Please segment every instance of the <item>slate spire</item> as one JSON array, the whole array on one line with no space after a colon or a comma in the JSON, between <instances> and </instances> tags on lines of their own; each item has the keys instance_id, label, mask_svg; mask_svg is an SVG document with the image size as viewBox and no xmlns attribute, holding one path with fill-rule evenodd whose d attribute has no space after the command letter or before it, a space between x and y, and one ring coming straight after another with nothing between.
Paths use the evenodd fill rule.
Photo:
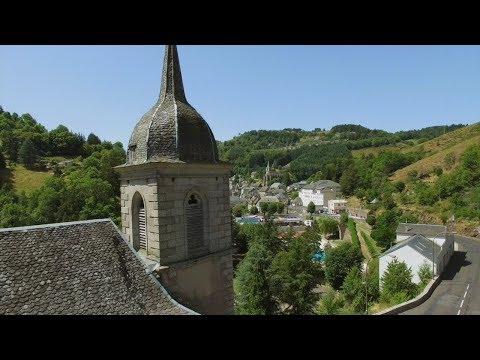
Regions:
<instances>
[{"instance_id":1,"label":"slate spire","mask_svg":"<svg viewBox=\"0 0 480 360\"><path fill-rule=\"evenodd\" d=\"M178 100L187 103L186 97L185 96L182 78L180 66L177 49L176 45L167 45L165 51L164 61L163 68L161 89L160 94L160 100L164 101L167 96L173 96L175 100Z\"/></svg>"}]
</instances>

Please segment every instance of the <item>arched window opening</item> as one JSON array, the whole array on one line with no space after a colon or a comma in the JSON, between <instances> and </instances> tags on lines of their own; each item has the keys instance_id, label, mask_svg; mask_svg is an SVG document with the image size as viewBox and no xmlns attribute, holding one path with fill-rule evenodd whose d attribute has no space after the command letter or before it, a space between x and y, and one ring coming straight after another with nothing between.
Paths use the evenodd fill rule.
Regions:
<instances>
[{"instance_id":1,"label":"arched window opening","mask_svg":"<svg viewBox=\"0 0 480 360\"><path fill-rule=\"evenodd\" d=\"M186 225L187 245L190 255L192 251L202 249L204 246L204 219L203 206L201 198L197 194L193 194L188 197L188 200L186 206Z\"/></svg>"},{"instance_id":2,"label":"arched window opening","mask_svg":"<svg viewBox=\"0 0 480 360\"><path fill-rule=\"evenodd\" d=\"M147 240L146 211L142 197L137 191L132 200L132 220L133 246L136 251L143 250L147 250Z\"/></svg>"}]
</instances>

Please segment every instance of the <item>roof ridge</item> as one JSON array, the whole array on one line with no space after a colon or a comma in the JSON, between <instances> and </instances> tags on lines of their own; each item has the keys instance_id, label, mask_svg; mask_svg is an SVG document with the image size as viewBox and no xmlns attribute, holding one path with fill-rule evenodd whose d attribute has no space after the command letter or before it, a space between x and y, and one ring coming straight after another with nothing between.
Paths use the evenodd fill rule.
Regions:
<instances>
[{"instance_id":1,"label":"roof ridge","mask_svg":"<svg viewBox=\"0 0 480 360\"><path fill-rule=\"evenodd\" d=\"M107 222L111 221L114 222L109 218L104 218L102 219L94 219L77 221L57 223L42 224L25 226L17 227L4 228L0 228L0 232L19 231L25 230L24 231L37 229L52 228L64 226L68 226L80 224L85 224L101 222Z\"/></svg>"}]
</instances>

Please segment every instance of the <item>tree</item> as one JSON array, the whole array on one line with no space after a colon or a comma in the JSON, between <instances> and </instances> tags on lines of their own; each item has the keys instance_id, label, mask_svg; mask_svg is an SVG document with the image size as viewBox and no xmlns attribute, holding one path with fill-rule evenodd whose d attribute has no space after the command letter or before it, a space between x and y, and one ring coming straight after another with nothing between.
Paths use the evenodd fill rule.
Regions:
<instances>
[{"instance_id":1,"label":"tree","mask_svg":"<svg viewBox=\"0 0 480 360\"><path fill-rule=\"evenodd\" d=\"M371 226L375 226L376 222L376 218L374 214L368 214L366 220L367 224L369 224Z\"/></svg>"},{"instance_id":2,"label":"tree","mask_svg":"<svg viewBox=\"0 0 480 360\"><path fill-rule=\"evenodd\" d=\"M238 204L233 207L232 212L235 217L242 217L243 215L247 210L246 206L243 204Z\"/></svg>"},{"instance_id":3,"label":"tree","mask_svg":"<svg viewBox=\"0 0 480 360\"><path fill-rule=\"evenodd\" d=\"M263 202L260 204L260 208L263 215L265 216L269 210L269 203L265 202Z\"/></svg>"},{"instance_id":4,"label":"tree","mask_svg":"<svg viewBox=\"0 0 480 360\"><path fill-rule=\"evenodd\" d=\"M318 297L313 291L319 281L321 270L320 264L312 261L312 257L316 249L316 244L303 237L296 239L290 239L288 249L278 253L273 260L271 267L271 283L273 292L280 302L289 305L284 313L291 314L302 315L311 314Z\"/></svg>"},{"instance_id":5,"label":"tree","mask_svg":"<svg viewBox=\"0 0 480 360\"><path fill-rule=\"evenodd\" d=\"M308 213L313 214L315 211L315 205L312 201L308 203L307 210Z\"/></svg>"},{"instance_id":6,"label":"tree","mask_svg":"<svg viewBox=\"0 0 480 360\"><path fill-rule=\"evenodd\" d=\"M377 302L380 296L379 283L379 258L373 258L368 261L368 274L367 278L368 288L368 300L369 304Z\"/></svg>"},{"instance_id":7,"label":"tree","mask_svg":"<svg viewBox=\"0 0 480 360\"><path fill-rule=\"evenodd\" d=\"M397 192L402 192L405 188L405 183L401 181L398 181L394 183L394 186Z\"/></svg>"},{"instance_id":8,"label":"tree","mask_svg":"<svg viewBox=\"0 0 480 360\"><path fill-rule=\"evenodd\" d=\"M96 135L92 133L91 132L88 136L87 140L87 144L92 145L97 145L101 144L101 142L100 138Z\"/></svg>"},{"instance_id":9,"label":"tree","mask_svg":"<svg viewBox=\"0 0 480 360\"><path fill-rule=\"evenodd\" d=\"M2 130L1 132L0 130L0 142L2 143L4 151L5 151L5 155L7 155L10 162L16 162L18 158L19 144L19 139L11 134L11 132L6 130Z\"/></svg>"},{"instance_id":10,"label":"tree","mask_svg":"<svg viewBox=\"0 0 480 360\"><path fill-rule=\"evenodd\" d=\"M346 226L348 222L349 218L348 213L346 212L342 212L342 213L339 220L340 225L344 225Z\"/></svg>"},{"instance_id":11,"label":"tree","mask_svg":"<svg viewBox=\"0 0 480 360\"><path fill-rule=\"evenodd\" d=\"M326 216L322 216L317 219L317 220L320 233L321 233L325 236L332 234L337 234L339 229L338 228L339 223L334 219Z\"/></svg>"},{"instance_id":12,"label":"tree","mask_svg":"<svg viewBox=\"0 0 480 360\"><path fill-rule=\"evenodd\" d=\"M289 172L285 171L285 172L282 178L282 183L286 186L290 186L288 185L292 184L291 176L290 176Z\"/></svg>"},{"instance_id":13,"label":"tree","mask_svg":"<svg viewBox=\"0 0 480 360\"><path fill-rule=\"evenodd\" d=\"M434 174L438 176L442 175L443 173L443 169L441 167L435 166L433 170Z\"/></svg>"},{"instance_id":14,"label":"tree","mask_svg":"<svg viewBox=\"0 0 480 360\"><path fill-rule=\"evenodd\" d=\"M391 193L386 193L388 194L384 194L382 201L382 205L384 208L388 210L392 210L396 205L395 201L394 201L392 196Z\"/></svg>"},{"instance_id":15,"label":"tree","mask_svg":"<svg viewBox=\"0 0 480 360\"><path fill-rule=\"evenodd\" d=\"M329 288L319 303L317 310L317 314L322 315L335 315L340 314L341 309L344 307L345 301L343 295L335 292L332 288Z\"/></svg>"},{"instance_id":16,"label":"tree","mask_svg":"<svg viewBox=\"0 0 480 360\"><path fill-rule=\"evenodd\" d=\"M347 301L352 307L356 312L363 312L365 308L365 285L363 281L361 272L358 267L353 267L349 272L345 278L342 285L343 291L344 296Z\"/></svg>"},{"instance_id":17,"label":"tree","mask_svg":"<svg viewBox=\"0 0 480 360\"><path fill-rule=\"evenodd\" d=\"M352 163L343 173L339 181L341 188L342 193L348 196L352 195L355 191L357 184L357 180L358 176L356 168L354 164Z\"/></svg>"},{"instance_id":18,"label":"tree","mask_svg":"<svg viewBox=\"0 0 480 360\"><path fill-rule=\"evenodd\" d=\"M258 214L258 210L257 205L256 207L255 205L251 207L250 210L250 214L254 215Z\"/></svg>"},{"instance_id":19,"label":"tree","mask_svg":"<svg viewBox=\"0 0 480 360\"><path fill-rule=\"evenodd\" d=\"M18 157L20 163L24 164L26 168L31 168L35 164L37 156L37 151L34 146L30 139L26 139L22 144L19 150Z\"/></svg>"},{"instance_id":20,"label":"tree","mask_svg":"<svg viewBox=\"0 0 480 360\"><path fill-rule=\"evenodd\" d=\"M267 203L266 217L269 218L278 211L278 207L276 202L271 202L273 203Z\"/></svg>"},{"instance_id":21,"label":"tree","mask_svg":"<svg viewBox=\"0 0 480 360\"><path fill-rule=\"evenodd\" d=\"M418 271L418 275L420 279L421 283L421 284L424 288L432 279L432 267L425 260L420 266Z\"/></svg>"},{"instance_id":22,"label":"tree","mask_svg":"<svg viewBox=\"0 0 480 360\"><path fill-rule=\"evenodd\" d=\"M237 248L237 253L243 254L247 252L248 248L248 239L246 235L242 230L241 226L236 222L232 214L231 221L231 226L232 240L233 246ZM245 224L242 226L253 225L251 224Z\"/></svg>"},{"instance_id":23,"label":"tree","mask_svg":"<svg viewBox=\"0 0 480 360\"><path fill-rule=\"evenodd\" d=\"M382 284L381 299L385 302L393 305L397 302L399 298L403 299L406 297L408 301L416 295L416 286L412 281L413 274L411 268L408 268L405 262L399 262L397 258L394 258L387 266L387 268L381 280Z\"/></svg>"},{"instance_id":24,"label":"tree","mask_svg":"<svg viewBox=\"0 0 480 360\"><path fill-rule=\"evenodd\" d=\"M236 310L238 314L247 315L267 315L274 314L278 311L278 306L272 295L269 279L268 270L271 264L271 255L264 244L259 241L254 241L250 246L250 248L246 256L239 266L237 272L236 280L238 285L238 293L236 294L237 304Z\"/></svg>"},{"instance_id":25,"label":"tree","mask_svg":"<svg viewBox=\"0 0 480 360\"><path fill-rule=\"evenodd\" d=\"M284 210L285 206L284 203L280 202L278 202L277 204L276 202L277 212L278 214L282 214Z\"/></svg>"},{"instance_id":26,"label":"tree","mask_svg":"<svg viewBox=\"0 0 480 360\"><path fill-rule=\"evenodd\" d=\"M299 193L299 191L293 191L290 193L290 197L293 201L294 200L298 197Z\"/></svg>"},{"instance_id":27,"label":"tree","mask_svg":"<svg viewBox=\"0 0 480 360\"><path fill-rule=\"evenodd\" d=\"M375 228L371 231L371 236L376 242L380 247L387 248L391 245L393 241L396 237L396 229L398 225L398 212L395 210L387 210L377 217L376 222Z\"/></svg>"},{"instance_id":28,"label":"tree","mask_svg":"<svg viewBox=\"0 0 480 360\"><path fill-rule=\"evenodd\" d=\"M6 166L5 158L2 151L1 150L0 148L0 169L4 169Z\"/></svg>"},{"instance_id":29,"label":"tree","mask_svg":"<svg viewBox=\"0 0 480 360\"><path fill-rule=\"evenodd\" d=\"M341 288L344 280L347 275L353 267L360 267L363 259L363 256L359 247L355 246L351 243L341 243L338 247L330 249L326 254L325 263L325 274L327 280L333 288L337 290Z\"/></svg>"},{"instance_id":30,"label":"tree","mask_svg":"<svg viewBox=\"0 0 480 360\"><path fill-rule=\"evenodd\" d=\"M447 154L444 159L444 164L447 170L449 170L455 165L456 159L455 153L451 152Z\"/></svg>"}]
</instances>

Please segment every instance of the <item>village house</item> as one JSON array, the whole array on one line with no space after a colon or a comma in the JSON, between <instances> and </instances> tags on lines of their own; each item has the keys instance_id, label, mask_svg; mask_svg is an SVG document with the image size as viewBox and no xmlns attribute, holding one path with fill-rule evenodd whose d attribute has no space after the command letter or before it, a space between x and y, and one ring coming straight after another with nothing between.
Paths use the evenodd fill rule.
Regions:
<instances>
[{"instance_id":1,"label":"village house","mask_svg":"<svg viewBox=\"0 0 480 360\"><path fill-rule=\"evenodd\" d=\"M411 268L413 276L412 281L417 284L421 282L418 273L421 265L425 263L429 265L433 270L435 275L441 275L454 252L454 240L453 233L446 232L443 237L428 238L420 234L415 234L398 243L383 253L379 257L379 276L381 285L381 279L387 268L389 263L395 258L400 262L405 262L407 267Z\"/></svg>"},{"instance_id":2,"label":"village house","mask_svg":"<svg viewBox=\"0 0 480 360\"><path fill-rule=\"evenodd\" d=\"M345 211L347 207L347 200L341 199L331 199L333 200L328 200L328 209L332 212L338 214Z\"/></svg>"},{"instance_id":3,"label":"village house","mask_svg":"<svg viewBox=\"0 0 480 360\"><path fill-rule=\"evenodd\" d=\"M300 190L299 195L302 201L303 206L307 206L310 202L314 203L316 207L328 207L328 201L331 200L336 199L341 193L339 184L330 180L321 180L305 186Z\"/></svg>"}]
</instances>

